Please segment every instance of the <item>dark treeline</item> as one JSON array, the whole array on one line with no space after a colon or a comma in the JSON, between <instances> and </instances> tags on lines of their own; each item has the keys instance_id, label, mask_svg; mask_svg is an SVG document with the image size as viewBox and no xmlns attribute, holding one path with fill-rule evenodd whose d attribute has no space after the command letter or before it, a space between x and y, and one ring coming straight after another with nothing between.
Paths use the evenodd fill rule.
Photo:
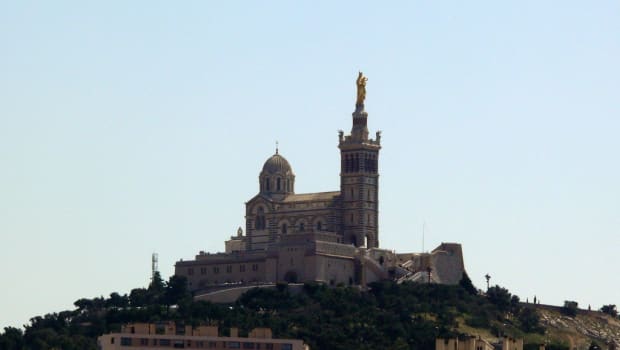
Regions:
<instances>
[{"instance_id":1,"label":"dark treeline","mask_svg":"<svg viewBox=\"0 0 620 350\"><path fill-rule=\"evenodd\" d=\"M305 284L302 293L292 293L284 283L273 289L253 289L242 296L236 303L226 305L192 300L184 278L173 276L166 284L157 275L149 287L133 289L128 295L113 293L108 298L80 299L74 302L76 309L32 318L23 330L8 326L0 336L0 350L24 349L31 350L55 349L72 350L97 349L96 340L99 335L120 330L120 325L131 322L153 322L169 320L193 325L206 324L219 326L221 333L225 335L231 327L238 327L242 336L255 327L270 327L277 338L301 338L314 349L434 349L435 337L458 337L458 319L473 327L490 329L496 335L520 336L529 332L543 332L536 309L520 306L518 298L499 286L491 287L485 296L480 295L466 276L460 286L383 282L371 284L368 292L346 286L333 288L317 284Z\"/></svg>"}]
</instances>

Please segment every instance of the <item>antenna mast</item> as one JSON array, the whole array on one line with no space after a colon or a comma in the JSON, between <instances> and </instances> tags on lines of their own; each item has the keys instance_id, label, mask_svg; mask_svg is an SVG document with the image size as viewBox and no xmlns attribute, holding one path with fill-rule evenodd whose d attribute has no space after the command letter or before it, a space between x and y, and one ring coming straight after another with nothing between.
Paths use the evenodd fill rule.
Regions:
<instances>
[{"instance_id":1,"label":"antenna mast","mask_svg":"<svg viewBox=\"0 0 620 350\"><path fill-rule=\"evenodd\" d=\"M153 253L152 256L152 271L151 280L153 280L155 276L155 274L158 270L158 255L157 253Z\"/></svg>"}]
</instances>

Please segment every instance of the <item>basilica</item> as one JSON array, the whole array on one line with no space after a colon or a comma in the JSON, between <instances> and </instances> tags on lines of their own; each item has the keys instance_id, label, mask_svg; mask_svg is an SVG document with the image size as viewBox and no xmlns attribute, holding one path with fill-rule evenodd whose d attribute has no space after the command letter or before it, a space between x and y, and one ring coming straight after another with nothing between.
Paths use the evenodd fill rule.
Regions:
<instances>
[{"instance_id":1,"label":"basilica","mask_svg":"<svg viewBox=\"0 0 620 350\"><path fill-rule=\"evenodd\" d=\"M312 281L333 285L365 285L376 280L393 279L398 281L411 280L420 282L455 284L460 281L464 268L461 244L444 242L430 253L397 253L379 246L378 198L379 192L379 153L381 149L381 132L376 132L374 139L370 138L367 125L368 115L364 107L367 80L360 71L357 81L357 96L350 135L340 131L338 137L341 162L340 169L340 187L338 191L295 194L295 175L289 161L277 151L265 161L258 178L258 193L246 203L245 218L245 231L241 228L225 244L225 253L211 253L201 252L192 260L177 261L174 274L187 277L190 290L198 294L220 289L238 286L287 282L291 283Z\"/></svg>"}]
</instances>

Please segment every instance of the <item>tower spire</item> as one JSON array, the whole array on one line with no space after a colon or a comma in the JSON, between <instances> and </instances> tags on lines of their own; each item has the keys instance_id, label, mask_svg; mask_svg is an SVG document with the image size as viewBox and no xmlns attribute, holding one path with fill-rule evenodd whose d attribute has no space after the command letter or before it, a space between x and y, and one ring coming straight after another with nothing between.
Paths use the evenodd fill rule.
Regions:
<instances>
[{"instance_id":1,"label":"tower spire","mask_svg":"<svg viewBox=\"0 0 620 350\"><path fill-rule=\"evenodd\" d=\"M366 83L368 79L360 71L356 80L357 96L355 110L352 114L352 124L351 135L345 137L343 132L339 132L339 147L341 154L341 179L340 190L343 208L342 229L343 241L358 247L379 248L378 215L378 164L380 144L378 132L376 140L370 139L367 124L368 113L365 111L364 104L366 96Z\"/></svg>"},{"instance_id":2,"label":"tower spire","mask_svg":"<svg viewBox=\"0 0 620 350\"><path fill-rule=\"evenodd\" d=\"M276 155L279 154L279 143L276 139L276 149L275 153Z\"/></svg>"}]
</instances>

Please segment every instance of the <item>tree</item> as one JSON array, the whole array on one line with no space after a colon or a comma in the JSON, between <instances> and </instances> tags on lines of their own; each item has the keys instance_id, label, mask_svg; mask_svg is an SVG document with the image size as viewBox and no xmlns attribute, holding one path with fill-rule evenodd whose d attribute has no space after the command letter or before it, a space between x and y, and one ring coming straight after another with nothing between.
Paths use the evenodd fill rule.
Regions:
<instances>
[{"instance_id":1,"label":"tree","mask_svg":"<svg viewBox=\"0 0 620 350\"><path fill-rule=\"evenodd\" d=\"M577 315L578 303L574 301L565 301L561 311L564 314L571 317L575 317Z\"/></svg>"},{"instance_id":2,"label":"tree","mask_svg":"<svg viewBox=\"0 0 620 350\"><path fill-rule=\"evenodd\" d=\"M510 300L510 304L511 312L516 315L517 314L519 314L521 307L520 302L520 298L516 295L512 295L512 296Z\"/></svg>"},{"instance_id":3,"label":"tree","mask_svg":"<svg viewBox=\"0 0 620 350\"><path fill-rule=\"evenodd\" d=\"M85 310L89 309L93 307L93 301L90 299L85 298L81 298L74 302L74 306L78 308L80 310Z\"/></svg>"},{"instance_id":4,"label":"tree","mask_svg":"<svg viewBox=\"0 0 620 350\"><path fill-rule=\"evenodd\" d=\"M174 275L169 278L169 280L166 285L165 294L164 300L166 305L172 305L176 304L181 300L192 296L189 292L187 278L184 276Z\"/></svg>"},{"instance_id":5,"label":"tree","mask_svg":"<svg viewBox=\"0 0 620 350\"><path fill-rule=\"evenodd\" d=\"M511 293L505 288L501 287L497 285L493 287L490 287L487 291L487 297L490 302L495 305L501 311L505 312L509 311L511 304Z\"/></svg>"},{"instance_id":6,"label":"tree","mask_svg":"<svg viewBox=\"0 0 620 350\"><path fill-rule=\"evenodd\" d=\"M112 294L111 292L109 299L106 300L106 307L115 307L120 308L128 306L129 302L129 299L127 295L122 296L118 293L117 292L113 292Z\"/></svg>"},{"instance_id":7,"label":"tree","mask_svg":"<svg viewBox=\"0 0 620 350\"><path fill-rule=\"evenodd\" d=\"M617 317L618 316L618 312L616 308L616 305L610 304L609 305L605 305L601 307L600 311L613 317Z\"/></svg>"},{"instance_id":8,"label":"tree","mask_svg":"<svg viewBox=\"0 0 620 350\"><path fill-rule=\"evenodd\" d=\"M155 271L152 278L151 282L147 290L148 297L149 303L153 303L158 304L164 303L166 285L160 275L159 271Z\"/></svg>"},{"instance_id":9,"label":"tree","mask_svg":"<svg viewBox=\"0 0 620 350\"><path fill-rule=\"evenodd\" d=\"M162 292L165 288L165 284L163 280L159 271L155 271L152 277L151 282L149 285L148 290L154 292Z\"/></svg>"},{"instance_id":10,"label":"tree","mask_svg":"<svg viewBox=\"0 0 620 350\"><path fill-rule=\"evenodd\" d=\"M147 289L141 288L136 288L131 290L129 297L129 301L131 306L134 307L140 307L145 306L149 303L148 297L148 293Z\"/></svg>"},{"instance_id":11,"label":"tree","mask_svg":"<svg viewBox=\"0 0 620 350\"><path fill-rule=\"evenodd\" d=\"M536 310L532 307L524 307L519 314L518 319L520 323L521 327L520 328L525 332L530 333L534 332L539 333L544 333L544 329L540 323L540 316Z\"/></svg>"},{"instance_id":12,"label":"tree","mask_svg":"<svg viewBox=\"0 0 620 350\"><path fill-rule=\"evenodd\" d=\"M470 294L472 295L476 295L477 294L477 290L473 284L467 273L464 271L461 279L459 283L460 286Z\"/></svg>"},{"instance_id":13,"label":"tree","mask_svg":"<svg viewBox=\"0 0 620 350\"><path fill-rule=\"evenodd\" d=\"M4 327L4 333L0 335L0 350L18 350L22 349L24 345L23 342L23 334L22 330L17 328L11 327Z\"/></svg>"},{"instance_id":14,"label":"tree","mask_svg":"<svg viewBox=\"0 0 620 350\"><path fill-rule=\"evenodd\" d=\"M398 337L391 347L390 350L407 350L410 348L406 341L401 337Z\"/></svg>"}]
</instances>

